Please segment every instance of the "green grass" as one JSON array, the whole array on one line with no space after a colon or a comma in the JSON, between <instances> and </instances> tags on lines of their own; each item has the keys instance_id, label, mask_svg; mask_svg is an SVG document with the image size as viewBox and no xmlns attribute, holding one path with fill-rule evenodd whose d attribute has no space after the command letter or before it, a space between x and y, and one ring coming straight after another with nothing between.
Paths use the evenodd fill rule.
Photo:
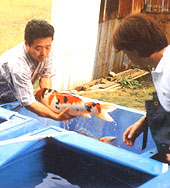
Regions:
<instances>
[{"instance_id":1,"label":"green grass","mask_svg":"<svg viewBox=\"0 0 170 188\"><path fill-rule=\"evenodd\" d=\"M92 92L88 92L88 91L82 94L84 96L96 99L107 102L115 103L115 104L132 108L145 111L145 102L146 100L150 100L152 97L152 92L156 91L155 90L155 88L153 86L150 75L146 78L146 77L140 79L139 82L141 85L141 87L136 89L132 89L128 88L120 89L113 91L104 91Z\"/></svg>"},{"instance_id":2,"label":"green grass","mask_svg":"<svg viewBox=\"0 0 170 188\"><path fill-rule=\"evenodd\" d=\"M0 48L0 55L8 49L15 46L16 45L24 40L24 32L25 26L29 20L34 19L44 19L50 23L51 23L51 14L52 0L1 0L0 3L0 10L1 14L0 19L0 39L1 43Z\"/></svg>"}]
</instances>

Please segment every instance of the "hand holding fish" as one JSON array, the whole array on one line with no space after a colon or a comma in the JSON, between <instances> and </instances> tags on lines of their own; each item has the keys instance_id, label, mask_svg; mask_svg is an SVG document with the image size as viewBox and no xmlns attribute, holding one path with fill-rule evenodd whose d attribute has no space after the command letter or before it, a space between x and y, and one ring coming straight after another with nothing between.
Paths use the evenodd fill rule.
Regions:
<instances>
[{"instance_id":1,"label":"hand holding fish","mask_svg":"<svg viewBox=\"0 0 170 188\"><path fill-rule=\"evenodd\" d=\"M57 117L58 121L66 121L76 117L77 116L72 116L68 114L69 108L67 108L65 109L58 114L58 119Z\"/></svg>"},{"instance_id":2,"label":"hand holding fish","mask_svg":"<svg viewBox=\"0 0 170 188\"><path fill-rule=\"evenodd\" d=\"M116 107L114 104L110 103L104 103L94 102L93 100L87 99L87 101L83 101L85 100L80 96L77 96L73 94L69 93L61 93L53 89L43 88L36 93L36 98L39 102L43 104L54 112L57 113L61 113L64 109L69 108L69 110L67 112L70 117L76 116L80 115L84 117L88 118L92 117L89 115L92 114L106 121L114 121L113 118L107 113L116 109Z\"/></svg>"},{"instance_id":3,"label":"hand holding fish","mask_svg":"<svg viewBox=\"0 0 170 188\"><path fill-rule=\"evenodd\" d=\"M76 116L72 116L68 114L69 109L67 108L66 108L62 111L58 113L56 113L51 110L47 107L41 103L37 101L36 101L31 104L27 106L25 106L27 109L37 114L38 116L43 117L49 118L53 119L57 121L66 121L71 119L75 117Z\"/></svg>"}]
</instances>

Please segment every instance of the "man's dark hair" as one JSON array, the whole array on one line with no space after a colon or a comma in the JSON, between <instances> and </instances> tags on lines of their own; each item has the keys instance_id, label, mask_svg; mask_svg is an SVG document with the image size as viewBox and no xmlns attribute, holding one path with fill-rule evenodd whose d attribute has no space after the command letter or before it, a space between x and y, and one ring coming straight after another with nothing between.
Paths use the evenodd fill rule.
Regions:
<instances>
[{"instance_id":1,"label":"man's dark hair","mask_svg":"<svg viewBox=\"0 0 170 188\"><path fill-rule=\"evenodd\" d=\"M121 21L118 26L114 32L113 37L113 44L116 50L118 51L122 50L126 50L131 51L136 50L141 57L148 57L153 53L159 51L164 48L168 45L168 42L165 34L159 26L158 24L153 18L142 13L137 13L139 14L133 14L128 16Z\"/></svg>"},{"instance_id":2,"label":"man's dark hair","mask_svg":"<svg viewBox=\"0 0 170 188\"><path fill-rule=\"evenodd\" d=\"M24 39L25 39L27 44L30 46L33 44L35 39L42 38L51 37L53 41L54 31L54 27L47 22L48 21L42 20L34 19L30 21L29 21L26 26L25 30L25 34Z\"/></svg>"}]
</instances>

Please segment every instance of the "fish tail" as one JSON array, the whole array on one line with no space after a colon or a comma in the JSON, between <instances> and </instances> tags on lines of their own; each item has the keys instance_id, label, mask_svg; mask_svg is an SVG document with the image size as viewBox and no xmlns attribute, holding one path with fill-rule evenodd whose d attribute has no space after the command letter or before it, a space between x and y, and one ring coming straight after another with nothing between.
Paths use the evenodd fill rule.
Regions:
<instances>
[{"instance_id":1,"label":"fish tail","mask_svg":"<svg viewBox=\"0 0 170 188\"><path fill-rule=\"evenodd\" d=\"M106 121L113 122L114 122L114 119L108 114L109 113L104 111L98 114L95 114L96 117L97 115L97 117L102 119Z\"/></svg>"},{"instance_id":2,"label":"fish tail","mask_svg":"<svg viewBox=\"0 0 170 188\"><path fill-rule=\"evenodd\" d=\"M109 103L102 103L100 104L101 108L101 111L111 112L115 110L117 108L115 104Z\"/></svg>"},{"instance_id":3,"label":"fish tail","mask_svg":"<svg viewBox=\"0 0 170 188\"><path fill-rule=\"evenodd\" d=\"M101 113L97 114L95 114L96 116L106 121L112 122L115 120L107 113L110 112L111 112L115 110L116 109L116 105L115 105L111 103L104 103L100 104L101 106Z\"/></svg>"}]
</instances>

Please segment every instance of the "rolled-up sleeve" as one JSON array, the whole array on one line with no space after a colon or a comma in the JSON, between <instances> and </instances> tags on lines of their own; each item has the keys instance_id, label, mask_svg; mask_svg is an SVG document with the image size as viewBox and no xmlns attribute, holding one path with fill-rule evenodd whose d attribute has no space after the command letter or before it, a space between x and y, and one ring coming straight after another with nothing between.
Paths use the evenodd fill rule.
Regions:
<instances>
[{"instance_id":1,"label":"rolled-up sleeve","mask_svg":"<svg viewBox=\"0 0 170 188\"><path fill-rule=\"evenodd\" d=\"M23 74L21 75L20 75L16 73L12 75L11 74L12 78L15 91L15 96L21 105L26 106L32 104L34 101L35 103L35 98L33 93L34 89L33 91L33 86L31 82L31 79L27 77L29 76Z\"/></svg>"},{"instance_id":2,"label":"rolled-up sleeve","mask_svg":"<svg viewBox=\"0 0 170 188\"><path fill-rule=\"evenodd\" d=\"M33 86L31 80L31 73L29 67L30 66L20 66L19 69L15 68L10 70L10 82L9 82L11 90L12 90L14 95L21 105L26 106L31 104L36 101L33 93Z\"/></svg>"}]
</instances>

